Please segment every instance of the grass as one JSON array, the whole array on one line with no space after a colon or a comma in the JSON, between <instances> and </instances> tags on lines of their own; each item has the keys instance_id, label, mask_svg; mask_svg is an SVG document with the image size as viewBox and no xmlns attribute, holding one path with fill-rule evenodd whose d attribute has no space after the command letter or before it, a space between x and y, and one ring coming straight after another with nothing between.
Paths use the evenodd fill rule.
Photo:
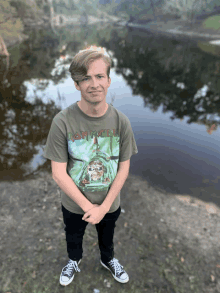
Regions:
<instances>
[{"instance_id":1,"label":"grass","mask_svg":"<svg viewBox=\"0 0 220 293\"><path fill-rule=\"evenodd\" d=\"M206 19L203 23L203 27L206 29L213 29L217 31L220 30L220 15L215 15L217 16L213 16Z\"/></svg>"}]
</instances>

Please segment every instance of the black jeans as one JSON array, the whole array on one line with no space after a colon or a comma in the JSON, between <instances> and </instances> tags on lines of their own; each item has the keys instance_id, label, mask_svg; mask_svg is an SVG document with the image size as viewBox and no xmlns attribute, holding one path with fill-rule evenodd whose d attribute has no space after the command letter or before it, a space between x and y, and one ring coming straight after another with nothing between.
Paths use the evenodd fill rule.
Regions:
<instances>
[{"instance_id":1,"label":"black jeans","mask_svg":"<svg viewBox=\"0 0 220 293\"><path fill-rule=\"evenodd\" d=\"M85 229L89 222L82 220L83 215L73 213L69 211L62 205L63 216L65 227L64 229L66 233L67 250L69 258L77 261L83 257L83 250L82 245ZM98 240L101 257L102 262L106 263L111 260L114 256L114 245L113 241L115 224L121 212L121 206L115 212L111 213L107 213L101 221L97 224L95 224L98 235Z\"/></svg>"}]
</instances>

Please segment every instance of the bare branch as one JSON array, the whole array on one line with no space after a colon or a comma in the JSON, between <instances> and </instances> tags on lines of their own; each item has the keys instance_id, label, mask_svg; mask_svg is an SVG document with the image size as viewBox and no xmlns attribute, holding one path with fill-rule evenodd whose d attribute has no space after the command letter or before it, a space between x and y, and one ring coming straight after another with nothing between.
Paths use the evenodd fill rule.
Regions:
<instances>
[{"instance_id":1,"label":"bare branch","mask_svg":"<svg viewBox=\"0 0 220 293\"><path fill-rule=\"evenodd\" d=\"M11 54L9 54L6 46L4 41L2 37L0 35L0 55L3 56L8 56Z\"/></svg>"}]
</instances>

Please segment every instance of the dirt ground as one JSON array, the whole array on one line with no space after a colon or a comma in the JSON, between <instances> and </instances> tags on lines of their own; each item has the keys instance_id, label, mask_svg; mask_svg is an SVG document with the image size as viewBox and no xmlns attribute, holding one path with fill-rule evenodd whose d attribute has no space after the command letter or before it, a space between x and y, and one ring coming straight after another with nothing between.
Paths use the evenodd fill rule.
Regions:
<instances>
[{"instance_id":1,"label":"dirt ground","mask_svg":"<svg viewBox=\"0 0 220 293\"><path fill-rule=\"evenodd\" d=\"M170 292L215 293L220 292L220 238L220 209L216 206L204 203L183 195L176 195L166 194L150 186L148 182L137 176L129 175L121 191L121 204L122 212L116 224L114 242L115 256L124 267L130 278L129 282L125 284L118 283L100 264L100 257L95 226L89 224L84 235L83 248L83 258L80 266L81 272L76 274L72 283L66 287L62 287L59 283L60 272L67 261L67 256L60 197L60 189L48 173L41 173L35 178L24 181L0 182L0 202L1 206L0 217L1 242L0 247L1 262L0 271L0 293L15 293L74 292L78 293L101 292L151 292L166 293Z\"/></svg>"}]
</instances>

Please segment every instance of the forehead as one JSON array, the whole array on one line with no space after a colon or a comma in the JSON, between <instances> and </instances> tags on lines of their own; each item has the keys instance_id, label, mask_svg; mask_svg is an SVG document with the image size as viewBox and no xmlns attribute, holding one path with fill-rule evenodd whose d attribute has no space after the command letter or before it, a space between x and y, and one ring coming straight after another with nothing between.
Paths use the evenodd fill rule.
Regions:
<instances>
[{"instance_id":1,"label":"forehead","mask_svg":"<svg viewBox=\"0 0 220 293\"><path fill-rule=\"evenodd\" d=\"M107 70L107 66L105 62L101 59L97 59L99 60L95 60L90 63L88 69L87 74L88 76L91 72L92 73L96 75L101 74L106 74Z\"/></svg>"}]
</instances>

